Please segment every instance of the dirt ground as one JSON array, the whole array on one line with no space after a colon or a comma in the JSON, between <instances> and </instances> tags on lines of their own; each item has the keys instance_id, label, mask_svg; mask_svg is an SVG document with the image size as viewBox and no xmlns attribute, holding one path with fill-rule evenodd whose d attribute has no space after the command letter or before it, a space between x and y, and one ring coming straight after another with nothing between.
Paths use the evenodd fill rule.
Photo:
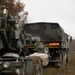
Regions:
<instances>
[{"instance_id":1,"label":"dirt ground","mask_svg":"<svg viewBox=\"0 0 75 75\"><path fill-rule=\"evenodd\" d=\"M60 67L56 67L49 65L48 66L43 68L43 75L75 75L75 52L71 52L70 55L70 61L65 65L59 68Z\"/></svg>"}]
</instances>

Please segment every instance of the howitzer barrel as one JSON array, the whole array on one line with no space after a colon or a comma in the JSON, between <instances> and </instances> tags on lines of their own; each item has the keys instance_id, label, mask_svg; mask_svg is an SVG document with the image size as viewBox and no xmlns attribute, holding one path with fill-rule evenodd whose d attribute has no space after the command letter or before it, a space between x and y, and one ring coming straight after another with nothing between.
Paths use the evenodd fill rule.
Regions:
<instances>
[{"instance_id":1,"label":"howitzer barrel","mask_svg":"<svg viewBox=\"0 0 75 75\"><path fill-rule=\"evenodd\" d=\"M3 10L2 14L3 12L3 16L0 20L0 39L1 41L0 42L3 42L0 44L3 44L3 48L6 48L4 49L8 50L10 49L8 48L13 49L9 47L13 47L13 44L17 42L13 42L16 40L15 35L16 25L15 24L16 22L15 21L11 16L8 11L8 8L4 7L3 7L2 11ZM13 39L10 38L12 37ZM11 35L12 35L13 36L11 36ZM13 38L13 37L14 37L15 38ZM0 49L1 49L1 48L0 47Z\"/></svg>"}]
</instances>

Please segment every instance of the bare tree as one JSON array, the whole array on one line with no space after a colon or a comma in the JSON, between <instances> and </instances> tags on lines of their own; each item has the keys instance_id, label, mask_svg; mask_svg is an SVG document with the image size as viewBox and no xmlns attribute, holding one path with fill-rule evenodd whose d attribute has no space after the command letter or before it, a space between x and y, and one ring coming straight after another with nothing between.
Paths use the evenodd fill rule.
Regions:
<instances>
[{"instance_id":1,"label":"bare tree","mask_svg":"<svg viewBox=\"0 0 75 75\"><path fill-rule=\"evenodd\" d=\"M25 6L25 5L18 0L0 0L0 7L4 6L8 7L8 9L10 13L13 17L15 20L16 18L17 23L21 24L19 25L22 26L23 26L25 22L26 20L27 22L27 18L28 12L24 10ZM1 13L0 15L2 15Z\"/></svg>"}]
</instances>

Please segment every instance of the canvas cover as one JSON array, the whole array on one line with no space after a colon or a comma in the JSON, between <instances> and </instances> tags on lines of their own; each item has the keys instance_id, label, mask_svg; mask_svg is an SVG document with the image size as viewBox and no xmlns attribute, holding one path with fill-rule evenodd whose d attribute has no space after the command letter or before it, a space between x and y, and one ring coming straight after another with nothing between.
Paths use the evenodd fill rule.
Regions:
<instances>
[{"instance_id":1,"label":"canvas cover","mask_svg":"<svg viewBox=\"0 0 75 75\"><path fill-rule=\"evenodd\" d=\"M49 58L48 60L49 56L47 54L43 53L34 53L26 57L37 57L41 59L42 63L43 66L47 66L49 62Z\"/></svg>"},{"instance_id":2,"label":"canvas cover","mask_svg":"<svg viewBox=\"0 0 75 75\"><path fill-rule=\"evenodd\" d=\"M51 23L43 22L39 22L37 23L33 23L25 24L25 25L24 29L27 34L30 34L34 36L39 36L40 37L42 41L61 41L65 39L64 35L65 37L64 31L60 26L58 23Z\"/></svg>"}]
</instances>

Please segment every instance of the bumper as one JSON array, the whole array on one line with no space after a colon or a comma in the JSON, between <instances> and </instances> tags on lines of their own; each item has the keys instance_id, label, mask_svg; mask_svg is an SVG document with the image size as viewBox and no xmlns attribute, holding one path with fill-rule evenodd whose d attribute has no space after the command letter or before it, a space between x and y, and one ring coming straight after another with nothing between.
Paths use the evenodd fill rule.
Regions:
<instances>
[{"instance_id":1,"label":"bumper","mask_svg":"<svg viewBox=\"0 0 75 75\"><path fill-rule=\"evenodd\" d=\"M49 60L49 62L62 62L62 60Z\"/></svg>"}]
</instances>

